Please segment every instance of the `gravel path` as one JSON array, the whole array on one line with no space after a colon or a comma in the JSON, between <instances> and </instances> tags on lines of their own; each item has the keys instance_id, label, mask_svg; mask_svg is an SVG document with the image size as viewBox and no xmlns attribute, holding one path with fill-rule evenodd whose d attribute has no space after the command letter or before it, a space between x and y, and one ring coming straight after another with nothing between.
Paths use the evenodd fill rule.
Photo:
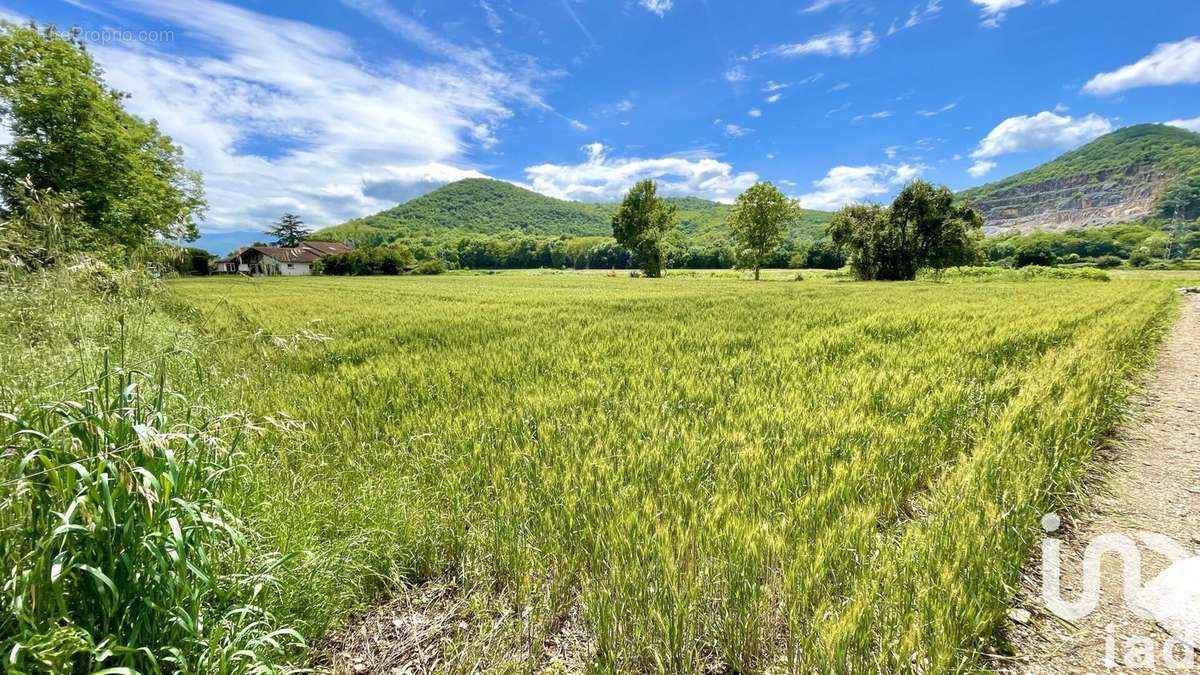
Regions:
<instances>
[{"instance_id":1,"label":"gravel path","mask_svg":"<svg viewBox=\"0 0 1200 675\"><path fill-rule=\"evenodd\" d=\"M1048 536L1061 540L1061 597L1069 603L1080 598L1082 560L1088 543L1105 534L1117 534L1138 542L1144 583L1148 582L1172 563L1171 559L1147 546L1141 532L1159 533L1182 545L1184 555L1195 555L1200 543L1200 295L1186 295L1182 315L1165 342L1157 366L1147 382L1139 407L1131 421L1119 430L1105 466L1112 474L1099 488L1080 520L1063 526ZM1173 661L1162 655L1170 635L1151 618L1142 618L1126 607L1123 597L1121 556L1109 553L1102 558L1099 606L1088 615L1071 623L1050 612L1042 597L1041 555L1035 559L1018 599L1018 607L1011 612L1010 635L1017 658L995 661L998 671L1028 673L1200 672L1200 656L1194 656L1193 666L1188 668L1188 650L1183 644L1173 644Z\"/></svg>"}]
</instances>

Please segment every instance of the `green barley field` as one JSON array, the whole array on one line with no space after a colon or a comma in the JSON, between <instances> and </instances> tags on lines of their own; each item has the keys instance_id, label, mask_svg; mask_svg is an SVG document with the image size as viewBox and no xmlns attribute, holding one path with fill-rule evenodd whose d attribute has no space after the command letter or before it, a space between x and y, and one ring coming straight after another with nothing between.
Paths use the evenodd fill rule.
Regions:
<instances>
[{"instance_id":1,"label":"green barley field","mask_svg":"<svg viewBox=\"0 0 1200 675\"><path fill-rule=\"evenodd\" d=\"M279 572L275 615L300 625L319 656L325 640L387 598L443 589L430 604L455 602L458 620L438 643L433 670L668 672L962 671L1004 647L997 636L1043 513L1076 499L1094 449L1123 413L1127 397L1176 310L1169 286L1137 280L857 284L826 278L755 283L736 278L672 277L662 280L571 274L489 276L180 280L169 285L224 378L206 384L236 408L270 420L259 439L243 448L244 483L226 499L266 547L294 555ZM576 646L564 662L560 646L568 637Z\"/></svg>"}]
</instances>

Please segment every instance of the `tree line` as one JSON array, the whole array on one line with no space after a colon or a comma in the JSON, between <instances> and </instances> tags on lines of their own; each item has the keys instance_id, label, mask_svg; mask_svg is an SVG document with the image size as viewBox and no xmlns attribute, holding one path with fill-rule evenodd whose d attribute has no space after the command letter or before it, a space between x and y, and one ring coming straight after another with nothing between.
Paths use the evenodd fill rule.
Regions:
<instances>
[{"instance_id":1,"label":"tree line","mask_svg":"<svg viewBox=\"0 0 1200 675\"><path fill-rule=\"evenodd\" d=\"M919 269L975 264L981 260L982 218L969 207L956 202L950 189L917 180L904 188L889 208L879 205L853 205L843 208L834 217L827 230L835 250L844 255L856 277L865 280L914 280ZM752 270L757 281L762 268L770 265L780 255L787 223L800 216L799 202L787 197L769 182L759 182L747 189L734 202L730 224L734 240L734 259L737 267ZM655 182L646 179L631 187L612 221L614 239L634 255L646 277L660 277L670 262L670 250L665 244L674 226L675 206L658 196Z\"/></svg>"},{"instance_id":2,"label":"tree line","mask_svg":"<svg viewBox=\"0 0 1200 675\"><path fill-rule=\"evenodd\" d=\"M453 269L521 269L544 268L584 270L593 269L628 269L641 267L638 257L610 236L538 236L513 233L508 235L468 235L445 237L404 238L376 246L360 247L356 251L376 250L401 251L402 258L415 263L436 258ZM838 269L845 265L846 258L830 240L810 242L787 240L764 261L763 267L783 268ZM731 269L737 266L737 251L731 243L691 243L681 236L671 238L664 246L671 267L678 269ZM387 273L359 265L346 268L359 271L336 272L350 274ZM325 273L336 273L325 267Z\"/></svg>"}]
</instances>

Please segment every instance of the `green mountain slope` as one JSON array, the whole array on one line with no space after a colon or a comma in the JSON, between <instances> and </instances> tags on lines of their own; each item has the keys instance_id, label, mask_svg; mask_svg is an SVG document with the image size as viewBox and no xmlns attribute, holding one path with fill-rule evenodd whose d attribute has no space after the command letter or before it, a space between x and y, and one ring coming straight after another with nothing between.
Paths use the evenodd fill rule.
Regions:
<instances>
[{"instance_id":1,"label":"green mountain slope","mask_svg":"<svg viewBox=\"0 0 1200 675\"><path fill-rule=\"evenodd\" d=\"M545 196L502 181L486 179L466 179L455 182L382 212L318 231L314 236L324 240L387 241L402 238L472 234L494 235L512 233L548 236L595 236L611 234L611 218L617 207L616 203L586 203L561 200ZM692 197L670 199L677 207L679 229L691 239L702 241L726 240L730 234L726 224L731 206ZM820 238L832 214L818 211L805 211L801 219L789 229L794 239L814 240Z\"/></svg>"},{"instance_id":2,"label":"green mountain slope","mask_svg":"<svg viewBox=\"0 0 1200 675\"><path fill-rule=\"evenodd\" d=\"M965 191L959 195L983 213L990 229L1005 227L1018 230L1078 228L1176 215L1190 218L1200 215L1200 134L1166 125L1144 124L1125 128L1105 135L1052 161L1010 177Z\"/></svg>"}]
</instances>

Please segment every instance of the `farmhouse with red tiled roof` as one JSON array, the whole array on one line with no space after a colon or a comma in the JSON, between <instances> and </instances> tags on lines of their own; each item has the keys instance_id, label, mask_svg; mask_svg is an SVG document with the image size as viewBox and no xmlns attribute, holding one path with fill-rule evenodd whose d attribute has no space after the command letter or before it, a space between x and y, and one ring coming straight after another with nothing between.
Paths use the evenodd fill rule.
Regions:
<instances>
[{"instance_id":1,"label":"farmhouse with red tiled roof","mask_svg":"<svg viewBox=\"0 0 1200 675\"><path fill-rule=\"evenodd\" d=\"M259 275L272 276L299 276L312 274L312 263L325 256L350 251L351 247L343 243L309 241L295 247L252 246L243 248L228 256L218 259L215 263L217 273L239 273L255 276Z\"/></svg>"}]
</instances>

